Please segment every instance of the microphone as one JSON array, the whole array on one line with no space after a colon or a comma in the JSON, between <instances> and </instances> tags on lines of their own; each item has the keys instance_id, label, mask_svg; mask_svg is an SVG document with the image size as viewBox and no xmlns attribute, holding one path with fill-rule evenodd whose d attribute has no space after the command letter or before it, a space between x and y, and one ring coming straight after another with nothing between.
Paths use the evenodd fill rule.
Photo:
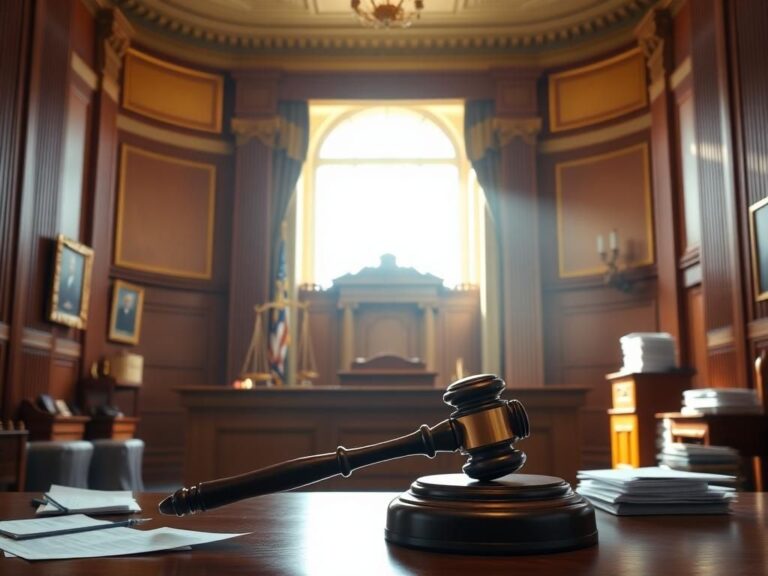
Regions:
<instances>
[{"instance_id":1,"label":"microphone","mask_svg":"<svg viewBox=\"0 0 768 576\"><path fill-rule=\"evenodd\" d=\"M517 400L501 400L500 396L506 386L503 380L495 375L482 374L461 379L450 385L443 397L444 401L455 409L449 418L431 427L423 425L411 434L372 445L349 449L339 446L335 452L299 458L235 476L200 483L189 488L181 488L160 503L159 510L162 514L182 516L218 507L244 499L305 486L338 475L348 477L355 469L404 456L423 455L432 458L439 452L459 452L469 457L462 469L470 477L484 482L518 471L525 464L526 454L514 447L514 442L528 437L530 430L528 418L523 405Z\"/></svg>"}]
</instances>

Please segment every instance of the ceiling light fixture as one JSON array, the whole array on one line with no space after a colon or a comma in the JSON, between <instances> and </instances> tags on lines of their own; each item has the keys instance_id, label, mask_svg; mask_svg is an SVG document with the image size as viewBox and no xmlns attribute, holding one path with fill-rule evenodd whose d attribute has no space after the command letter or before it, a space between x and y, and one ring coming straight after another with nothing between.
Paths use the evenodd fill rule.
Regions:
<instances>
[{"instance_id":1,"label":"ceiling light fixture","mask_svg":"<svg viewBox=\"0 0 768 576\"><path fill-rule=\"evenodd\" d=\"M351 0L351 6L354 11L363 25L378 28L389 28L393 27L404 28L409 27L414 21L420 17L420 13L424 6L423 0L413 0L413 10L407 10L404 8L405 0L387 0L381 1L369 0L371 6L367 9L361 7L361 0Z\"/></svg>"}]
</instances>

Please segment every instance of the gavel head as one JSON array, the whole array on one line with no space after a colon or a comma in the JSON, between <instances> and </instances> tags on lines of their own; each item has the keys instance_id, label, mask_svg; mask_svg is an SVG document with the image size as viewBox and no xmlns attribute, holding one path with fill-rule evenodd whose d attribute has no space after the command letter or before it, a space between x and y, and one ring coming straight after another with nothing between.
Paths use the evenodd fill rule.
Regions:
<instances>
[{"instance_id":1,"label":"gavel head","mask_svg":"<svg viewBox=\"0 0 768 576\"><path fill-rule=\"evenodd\" d=\"M525 409L518 400L505 401L499 398L506 386L503 380L495 375L482 374L468 377L457 381L450 385L443 397L444 401L455 409L450 418L454 430L460 438L460 451L470 457L462 470L473 479L488 481L510 474L518 470L525 464L526 454L514 447L514 442L529 436L529 422Z\"/></svg>"}]
</instances>

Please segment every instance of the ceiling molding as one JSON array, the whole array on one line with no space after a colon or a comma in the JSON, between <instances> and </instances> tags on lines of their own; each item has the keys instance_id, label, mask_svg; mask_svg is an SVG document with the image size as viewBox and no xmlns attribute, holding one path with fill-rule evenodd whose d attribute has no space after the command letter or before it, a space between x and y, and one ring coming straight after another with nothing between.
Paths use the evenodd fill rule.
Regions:
<instances>
[{"instance_id":1,"label":"ceiling molding","mask_svg":"<svg viewBox=\"0 0 768 576\"><path fill-rule=\"evenodd\" d=\"M492 20L487 14L484 22L469 17L473 4L463 4L463 11L429 26L424 19L408 30L373 30L361 27L350 18L351 24L340 25L337 20L303 14L296 25L287 26L285 15L276 14L273 20L254 25L234 23L225 19L205 18L192 11L186 12L167 0L110 0L119 7L137 28L136 40L156 49L184 52L188 58L230 68L271 65L286 67L359 68L363 62L367 70L372 66L413 69L429 67L431 62L480 68L509 63L543 65L564 64L594 52L596 46L613 48L633 41L632 29L655 0L594 0L590 9L545 21L517 22L509 18ZM300 8L283 2L283 10ZM510 14L509 9L497 8L503 14ZM230 12L235 4L228 4Z\"/></svg>"}]
</instances>

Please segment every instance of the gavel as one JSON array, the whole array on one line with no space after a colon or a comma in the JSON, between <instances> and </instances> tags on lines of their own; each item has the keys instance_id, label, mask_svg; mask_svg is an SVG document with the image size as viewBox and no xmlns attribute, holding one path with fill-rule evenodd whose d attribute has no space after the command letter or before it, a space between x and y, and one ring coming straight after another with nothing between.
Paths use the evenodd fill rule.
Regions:
<instances>
[{"instance_id":1,"label":"gavel","mask_svg":"<svg viewBox=\"0 0 768 576\"><path fill-rule=\"evenodd\" d=\"M467 476L480 481L490 481L519 470L525 464L526 454L514 447L514 443L529 436L529 421L523 405L517 400L501 400L500 396L506 386L501 378L488 373L464 378L451 384L443 396L443 401L454 408L449 418L431 427L423 425L413 433L377 444L349 449L339 446L335 452L299 458L235 476L199 483L191 488L181 488L160 503L159 509L162 514L182 516L218 507L248 498L297 488L339 475L348 477L354 469L410 455L424 455L432 459L438 452L458 452L469 457L462 469Z\"/></svg>"}]
</instances>

